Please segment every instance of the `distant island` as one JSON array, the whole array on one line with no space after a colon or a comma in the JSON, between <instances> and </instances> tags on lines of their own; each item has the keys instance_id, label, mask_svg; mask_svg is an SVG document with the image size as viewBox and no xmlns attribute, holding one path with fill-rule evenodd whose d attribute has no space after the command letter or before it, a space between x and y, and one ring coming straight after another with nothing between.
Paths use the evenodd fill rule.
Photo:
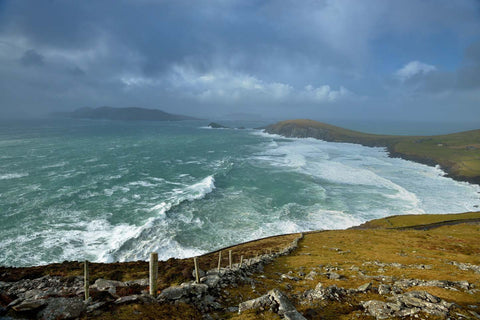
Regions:
<instances>
[{"instance_id":1,"label":"distant island","mask_svg":"<svg viewBox=\"0 0 480 320\"><path fill-rule=\"evenodd\" d=\"M404 136L371 134L351 130L307 119L292 120L282 121L264 128L267 133L277 134L289 137L310 137L332 142L341 142L354 143L374 147L386 147L391 157L397 157L418 162L429 165L439 165L451 177L455 179L480 184L480 130L474 130L452 134L431 136Z\"/></svg>"},{"instance_id":2,"label":"distant island","mask_svg":"<svg viewBox=\"0 0 480 320\"><path fill-rule=\"evenodd\" d=\"M61 112L53 113L51 116L81 119L103 119L112 120L135 121L169 121L192 120L198 120L198 118L182 115L168 113L157 109L150 109L135 107L119 108L104 106L103 107L93 108L88 107L77 109L71 112Z\"/></svg>"}]
</instances>

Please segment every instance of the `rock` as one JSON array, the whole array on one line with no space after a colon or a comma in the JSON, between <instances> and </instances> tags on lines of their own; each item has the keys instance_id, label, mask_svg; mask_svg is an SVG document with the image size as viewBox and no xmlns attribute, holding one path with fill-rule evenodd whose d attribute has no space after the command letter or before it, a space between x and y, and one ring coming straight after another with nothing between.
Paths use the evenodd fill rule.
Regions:
<instances>
[{"instance_id":1,"label":"rock","mask_svg":"<svg viewBox=\"0 0 480 320\"><path fill-rule=\"evenodd\" d=\"M449 309L454 305L424 291L412 291L402 294L396 295L390 298L389 297L389 302L385 302L374 300L363 302L362 305L370 315L378 319L385 319L395 317L404 317L416 315L421 312L436 316L443 318L447 317Z\"/></svg>"},{"instance_id":2,"label":"rock","mask_svg":"<svg viewBox=\"0 0 480 320\"><path fill-rule=\"evenodd\" d=\"M228 307L227 310L229 312L233 312L231 313L236 312L240 311L239 310L239 307L233 306L232 307Z\"/></svg>"},{"instance_id":3,"label":"rock","mask_svg":"<svg viewBox=\"0 0 480 320\"><path fill-rule=\"evenodd\" d=\"M315 271L310 271L312 272L308 273L306 277L305 278L305 279L310 280L314 280L318 275L319 274Z\"/></svg>"},{"instance_id":4,"label":"rock","mask_svg":"<svg viewBox=\"0 0 480 320\"><path fill-rule=\"evenodd\" d=\"M51 320L70 319L74 319L79 318L82 313L86 310L86 306L80 298L65 298L62 297L58 298L51 298L47 299L48 304L46 308L41 311L38 315L38 318L42 320Z\"/></svg>"},{"instance_id":5,"label":"rock","mask_svg":"<svg viewBox=\"0 0 480 320\"><path fill-rule=\"evenodd\" d=\"M268 294L267 294L260 297L240 303L238 307L238 312L239 314L247 310L264 310L270 308L271 304L273 303Z\"/></svg>"},{"instance_id":6,"label":"rock","mask_svg":"<svg viewBox=\"0 0 480 320\"><path fill-rule=\"evenodd\" d=\"M214 122L212 122L208 124L208 127L213 128L229 128L227 127L222 125Z\"/></svg>"},{"instance_id":7,"label":"rock","mask_svg":"<svg viewBox=\"0 0 480 320\"><path fill-rule=\"evenodd\" d=\"M165 299L172 300L176 300L181 298L184 294L184 288L182 287L172 286L165 289L160 293L160 297L167 298Z\"/></svg>"},{"instance_id":8,"label":"rock","mask_svg":"<svg viewBox=\"0 0 480 320\"><path fill-rule=\"evenodd\" d=\"M218 275L214 274L211 274L201 278L200 281L200 282L205 284L209 287L211 288L215 288L217 286L221 279Z\"/></svg>"},{"instance_id":9,"label":"rock","mask_svg":"<svg viewBox=\"0 0 480 320\"><path fill-rule=\"evenodd\" d=\"M315 300L323 300L340 301L345 295L346 297L347 292L344 288L340 288L335 285L327 287L322 287L324 286L319 282L314 290L307 290L304 294L304 301L301 303L307 304Z\"/></svg>"},{"instance_id":10,"label":"rock","mask_svg":"<svg viewBox=\"0 0 480 320\"><path fill-rule=\"evenodd\" d=\"M7 313L7 309L3 307L0 306L0 317L5 315Z\"/></svg>"},{"instance_id":11,"label":"rock","mask_svg":"<svg viewBox=\"0 0 480 320\"><path fill-rule=\"evenodd\" d=\"M106 305L106 302L102 301L95 303L88 306L87 305L86 312L89 313L90 313Z\"/></svg>"},{"instance_id":12,"label":"rock","mask_svg":"<svg viewBox=\"0 0 480 320\"><path fill-rule=\"evenodd\" d=\"M125 296L121 297L114 301L114 303L118 305L122 304L126 304L130 303L137 302L140 300L140 296L138 295L128 295L130 296Z\"/></svg>"},{"instance_id":13,"label":"rock","mask_svg":"<svg viewBox=\"0 0 480 320\"><path fill-rule=\"evenodd\" d=\"M149 279L147 278L143 278L145 279L134 280L125 282L126 285L130 286L134 285L138 285L142 287L147 287L149 284Z\"/></svg>"},{"instance_id":14,"label":"rock","mask_svg":"<svg viewBox=\"0 0 480 320\"><path fill-rule=\"evenodd\" d=\"M357 291L363 293L371 289L372 285L372 283L368 282L370 283L366 283L362 285L357 288Z\"/></svg>"},{"instance_id":15,"label":"rock","mask_svg":"<svg viewBox=\"0 0 480 320\"><path fill-rule=\"evenodd\" d=\"M286 296L286 295L277 289L275 289L268 292L267 294L255 299L243 302L239 304L238 310L239 314L247 310L262 310L270 309L286 319L295 320L306 320L296 309Z\"/></svg>"},{"instance_id":16,"label":"rock","mask_svg":"<svg viewBox=\"0 0 480 320\"><path fill-rule=\"evenodd\" d=\"M389 285L384 284L380 284L378 289L378 293L381 295L385 295L390 293L391 289L391 286Z\"/></svg>"},{"instance_id":17,"label":"rock","mask_svg":"<svg viewBox=\"0 0 480 320\"><path fill-rule=\"evenodd\" d=\"M398 306L381 301L375 300L369 300L371 301L363 302L362 304L363 308L372 316L376 319L387 319L392 317L392 316L395 312L401 310Z\"/></svg>"},{"instance_id":18,"label":"rock","mask_svg":"<svg viewBox=\"0 0 480 320\"><path fill-rule=\"evenodd\" d=\"M199 270L198 268L199 278L201 278L205 276L206 275L204 271L203 270L199 268ZM195 268L192 272L192 276L195 280L196 277Z\"/></svg>"},{"instance_id":19,"label":"rock","mask_svg":"<svg viewBox=\"0 0 480 320\"><path fill-rule=\"evenodd\" d=\"M124 282L112 280L109 280L98 278L92 286L89 287L94 288L95 288L99 290L100 291L107 291L111 288L124 287L128 285Z\"/></svg>"},{"instance_id":20,"label":"rock","mask_svg":"<svg viewBox=\"0 0 480 320\"><path fill-rule=\"evenodd\" d=\"M337 274L339 273L334 272L331 272L327 273L328 278L332 280L337 280L341 278L341 275Z\"/></svg>"},{"instance_id":21,"label":"rock","mask_svg":"<svg viewBox=\"0 0 480 320\"><path fill-rule=\"evenodd\" d=\"M39 309L47 304L48 303L44 300L25 300L20 303L14 306L13 307L12 309L18 312L24 312L31 311Z\"/></svg>"},{"instance_id":22,"label":"rock","mask_svg":"<svg viewBox=\"0 0 480 320\"><path fill-rule=\"evenodd\" d=\"M291 275L289 274L282 274L280 277L280 278L285 280L286 279L295 281L299 281L299 278Z\"/></svg>"}]
</instances>

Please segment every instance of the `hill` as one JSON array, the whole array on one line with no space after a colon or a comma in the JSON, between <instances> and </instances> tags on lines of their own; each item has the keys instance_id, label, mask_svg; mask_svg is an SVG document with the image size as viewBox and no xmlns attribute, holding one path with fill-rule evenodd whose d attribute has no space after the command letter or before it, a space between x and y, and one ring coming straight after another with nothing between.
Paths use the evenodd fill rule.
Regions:
<instances>
[{"instance_id":1,"label":"hill","mask_svg":"<svg viewBox=\"0 0 480 320\"><path fill-rule=\"evenodd\" d=\"M171 121L190 120L194 120L197 118L182 115L172 114L156 109L148 109L136 107L118 108L103 106L104 107L92 108L82 108L69 112L56 113L55 116L83 119L105 119L112 120L135 121Z\"/></svg>"},{"instance_id":2,"label":"hill","mask_svg":"<svg viewBox=\"0 0 480 320\"><path fill-rule=\"evenodd\" d=\"M282 135L288 137L311 137L331 142L340 142L355 143L373 147L386 147L391 157L398 157L430 165L440 165L449 176L455 179L480 184L480 130L475 130L444 135L428 136L401 136L372 134L355 131L311 120L299 119L284 121L265 127L265 132Z\"/></svg>"}]
</instances>

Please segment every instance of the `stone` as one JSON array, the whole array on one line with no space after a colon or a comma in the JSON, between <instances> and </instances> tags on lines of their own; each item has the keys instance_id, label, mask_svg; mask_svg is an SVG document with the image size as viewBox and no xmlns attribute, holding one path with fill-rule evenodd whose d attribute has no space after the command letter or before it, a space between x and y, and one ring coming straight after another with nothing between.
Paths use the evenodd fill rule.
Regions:
<instances>
[{"instance_id":1,"label":"stone","mask_svg":"<svg viewBox=\"0 0 480 320\"><path fill-rule=\"evenodd\" d=\"M247 310L260 310L258 309L264 310L270 307L273 303L268 294L251 300L245 301L240 303L238 307L238 312L239 314Z\"/></svg>"},{"instance_id":2,"label":"stone","mask_svg":"<svg viewBox=\"0 0 480 320\"><path fill-rule=\"evenodd\" d=\"M386 295L390 293L391 291L391 286L389 285L384 284L380 284L378 288L378 293L381 295Z\"/></svg>"},{"instance_id":3,"label":"stone","mask_svg":"<svg viewBox=\"0 0 480 320\"><path fill-rule=\"evenodd\" d=\"M86 311L88 313L90 313L106 305L106 302L102 301L95 303L87 306Z\"/></svg>"},{"instance_id":4,"label":"stone","mask_svg":"<svg viewBox=\"0 0 480 320\"><path fill-rule=\"evenodd\" d=\"M217 286L221 279L218 275L214 274L211 274L201 278L200 281L200 282L205 284L209 287L212 288L217 287Z\"/></svg>"},{"instance_id":5,"label":"stone","mask_svg":"<svg viewBox=\"0 0 480 320\"><path fill-rule=\"evenodd\" d=\"M141 279L129 281L125 282L126 285L130 286L134 285L138 285L142 287L145 287L149 285L149 279L147 278L143 278L145 279Z\"/></svg>"},{"instance_id":6,"label":"stone","mask_svg":"<svg viewBox=\"0 0 480 320\"><path fill-rule=\"evenodd\" d=\"M318 275L319 274L315 271L310 271L312 272L309 272L305 278L305 279L310 280L314 280Z\"/></svg>"},{"instance_id":7,"label":"stone","mask_svg":"<svg viewBox=\"0 0 480 320\"><path fill-rule=\"evenodd\" d=\"M122 304L126 304L130 303L137 302L140 300L140 296L138 295L128 295L130 296L125 296L121 297L114 301L114 303L118 305Z\"/></svg>"},{"instance_id":8,"label":"stone","mask_svg":"<svg viewBox=\"0 0 480 320\"><path fill-rule=\"evenodd\" d=\"M368 282L370 283L366 283L362 285L357 288L357 291L363 293L371 289L372 285L372 283Z\"/></svg>"},{"instance_id":9,"label":"stone","mask_svg":"<svg viewBox=\"0 0 480 320\"><path fill-rule=\"evenodd\" d=\"M183 287L173 286L172 286L165 289L160 293L160 297L167 298L165 299L171 300L175 300L179 299L183 296L185 292Z\"/></svg>"},{"instance_id":10,"label":"stone","mask_svg":"<svg viewBox=\"0 0 480 320\"><path fill-rule=\"evenodd\" d=\"M48 305L38 314L38 318L42 320L50 320L71 319L75 319L79 318L82 313L86 310L86 306L80 298L48 298L47 301Z\"/></svg>"},{"instance_id":11,"label":"stone","mask_svg":"<svg viewBox=\"0 0 480 320\"><path fill-rule=\"evenodd\" d=\"M41 311L38 315L38 318L42 320L53 320L70 319L74 319L79 318L82 313L86 310L86 306L80 298L67 298L62 297L58 298L51 298L47 299L48 304L46 308Z\"/></svg>"},{"instance_id":12,"label":"stone","mask_svg":"<svg viewBox=\"0 0 480 320\"><path fill-rule=\"evenodd\" d=\"M390 304L387 303L382 301L374 300L369 300L371 301L363 302L362 304L363 308L372 316L376 319L386 319L391 318L395 311L391 308Z\"/></svg>"},{"instance_id":13,"label":"stone","mask_svg":"<svg viewBox=\"0 0 480 320\"><path fill-rule=\"evenodd\" d=\"M89 287L94 288L95 288L99 290L100 291L108 291L112 288L123 287L127 286L127 284L123 282L119 281L111 280L109 280L98 278L92 286Z\"/></svg>"},{"instance_id":14,"label":"stone","mask_svg":"<svg viewBox=\"0 0 480 320\"><path fill-rule=\"evenodd\" d=\"M341 278L341 277L338 273L334 272L330 272L328 273L327 274L328 278L332 280L337 280Z\"/></svg>"},{"instance_id":15,"label":"stone","mask_svg":"<svg viewBox=\"0 0 480 320\"><path fill-rule=\"evenodd\" d=\"M198 268L199 278L201 278L205 276L206 275L205 273L202 269ZM195 280L196 277L195 268L192 272L192 276Z\"/></svg>"},{"instance_id":16,"label":"stone","mask_svg":"<svg viewBox=\"0 0 480 320\"><path fill-rule=\"evenodd\" d=\"M48 303L44 300L25 300L20 303L14 306L13 307L12 309L18 312L23 312L36 310L41 308L42 307L43 307Z\"/></svg>"}]
</instances>

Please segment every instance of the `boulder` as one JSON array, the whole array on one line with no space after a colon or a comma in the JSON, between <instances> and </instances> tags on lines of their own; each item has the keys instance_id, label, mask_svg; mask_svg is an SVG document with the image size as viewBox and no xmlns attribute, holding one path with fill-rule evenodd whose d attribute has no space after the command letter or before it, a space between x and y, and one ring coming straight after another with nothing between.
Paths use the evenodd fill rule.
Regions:
<instances>
[{"instance_id":1,"label":"boulder","mask_svg":"<svg viewBox=\"0 0 480 320\"><path fill-rule=\"evenodd\" d=\"M362 285L357 288L357 292L363 293L371 289L372 285L372 283L368 282L370 283L366 283Z\"/></svg>"},{"instance_id":2,"label":"boulder","mask_svg":"<svg viewBox=\"0 0 480 320\"><path fill-rule=\"evenodd\" d=\"M239 304L238 308L238 312L239 314L247 310L265 310L271 307L271 306L273 302L267 294L252 300L245 301Z\"/></svg>"},{"instance_id":3,"label":"boulder","mask_svg":"<svg viewBox=\"0 0 480 320\"><path fill-rule=\"evenodd\" d=\"M51 298L47 299L48 305L38 314L38 318L42 320L52 320L71 319L75 319L79 318L84 311L86 311L86 306L80 298L65 298L62 297L58 298Z\"/></svg>"},{"instance_id":4,"label":"boulder","mask_svg":"<svg viewBox=\"0 0 480 320\"><path fill-rule=\"evenodd\" d=\"M453 305L453 304L432 295L424 291L413 291L402 294L395 295L389 299L389 302L387 302L372 300L362 303L362 305L369 314L377 319L386 319L394 317L404 317L413 316L421 312L442 318L447 318L449 310Z\"/></svg>"},{"instance_id":5,"label":"boulder","mask_svg":"<svg viewBox=\"0 0 480 320\"><path fill-rule=\"evenodd\" d=\"M307 320L296 309L284 293L277 289L275 289L270 291L266 294L258 298L240 303L238 310L239 314L247 310L262 310L270 309L286 319L295 320Z\"/></svg>"},{"instance_id":6,"label":"boulder","mask_svg":"<svg viewBox=\"0 0 480 320\"><path fill-rule=\"evenodd\" d=\"M183 287L176 286L172 286L165 289L160 293L160 297L163 298L170 300L175 300L179 299L184 295L185 291Z\"/></svg>"},{"instance_id":7,"label":"boulder","mask_svg":"<svg viewBox=\"0 0 480 320\"><path fill-rule=\"evenodd\" d=\"M25 300L16 305L12 307L12 309L18 312L27 312L39 309L44 306L48 303L46 301L42 299L43 300Z\"/></svg>"},{"instance_id":8,"label":"boulder","mask_svg":"<svg viewBox=\"0 0 480 320\"><path fill-rule=\"evenodd\" d=\"M99 290L100 291L108 291L113 288L122 287L126 287L127 285L126 283L119 281L102 279L100 278L95 281L95 282L91 287L91 288L95 288Z\"/></svg>"}]
</instances>

